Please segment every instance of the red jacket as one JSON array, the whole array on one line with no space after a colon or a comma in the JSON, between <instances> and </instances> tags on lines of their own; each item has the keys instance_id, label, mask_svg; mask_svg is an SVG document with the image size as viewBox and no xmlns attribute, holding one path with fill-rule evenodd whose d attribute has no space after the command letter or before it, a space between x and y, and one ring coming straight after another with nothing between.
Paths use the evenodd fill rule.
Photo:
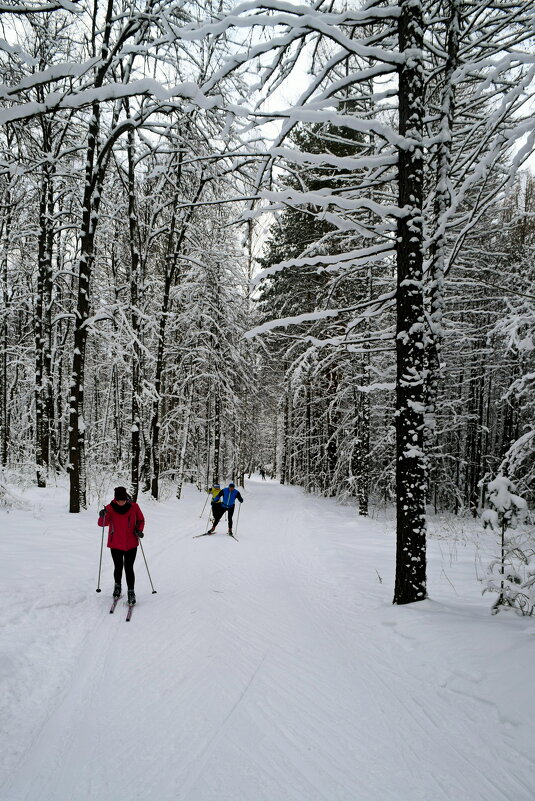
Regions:
<instances>
[{"instance_id":1,"label":"red jacket","mask_svg":"<svg viewBox=\"0 0 535 801\"><path fill-rule=\"evenodd\" d=\"M143 531L144 525L144 517L137 503L132 502L126 512L122 513L118 512L112 502L105 507L105 518L99 517L98 526L109 526L109 532L107 544L108 548L114 548L119 550L128 551L138 546L139 542L138 538L135 533L136 530Z\"/></svg>"}]
</instances>

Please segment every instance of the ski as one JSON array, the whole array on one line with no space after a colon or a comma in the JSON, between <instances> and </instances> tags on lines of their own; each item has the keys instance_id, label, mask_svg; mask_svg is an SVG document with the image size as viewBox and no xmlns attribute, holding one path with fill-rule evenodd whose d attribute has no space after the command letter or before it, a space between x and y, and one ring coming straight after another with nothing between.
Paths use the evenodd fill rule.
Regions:
<instances>
[{"instance_id":1,"label":"ski","mask_svg":"<svg viewBox=\"0 0 535 801\"><path fill-rule=\"evenodd\" d=\"M235 541L239 542L239 540L233 535L235 534L229 533L228 536L232 537Z\"/></svg>"},{"instance_id":2,"label":"ski","mask_svg":"<svg viewBox=\"0 0 535 801\"><path fill-rule=\"evenodd\" d=\"M132 604L128 606L128 609L126 617L126 622L129 622L131 618L134 606L134 604Z\"/></svg>"},{"instance_id":3,"label":"ski","mask_svg":"<svg viewBox=\"0 0 535 801\"><path fill-rule=\"evenodd\" d=\"M117 598L114 598L111 606L109 612L111 614L113 614L117 605L117 604L120 599L120 597L115 597Z\"/></svg>"},{"instance_id":4,"label":"ski","mask_svg":"<svg viewBox=\"0 0 535 801\"><path fill-rule=\"evenodd\" d=\"M194 535L193 538L197 538L213 534L214 532L206 532L198 535Z\"/></svg>"}]
</instances>

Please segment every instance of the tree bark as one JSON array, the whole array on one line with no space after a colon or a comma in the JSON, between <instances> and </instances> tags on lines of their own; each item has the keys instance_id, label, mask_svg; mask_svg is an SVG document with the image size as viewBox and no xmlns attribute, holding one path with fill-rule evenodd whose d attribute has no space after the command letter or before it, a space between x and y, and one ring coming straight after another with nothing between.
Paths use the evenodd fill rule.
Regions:
<instances>
[{"instance_id":1,"label":"tree bark","mask_svg":"<svg viewBox=\"0 0 535 801\"><path fill-rule=\"evenodd\" d=\"M422 141L424 108L423 55L423 12L420 0L401 0L398 26L400 51L405 57L399 69L399 131L405 142L398 150L398 205L405 213L398 219L397 242L397 315L396 338L397 375L396 384L396 457L397 535L396 570L394 604L404 604L426 598L426 521L425 512L426 472L423 446L424 412L424 323L423 280L423 234L422 215L423 193L423 156Z\"/></svg>"},{"instance_id":2,"label":"tree bark","mask_svg":"<svg viewBox=\"0 0 535 801\"><path fill-rule=\"evenodd\" d=\"M92 105L92 114L88 128L80 249L78 272L77 303L74 326L74 348L69 393L69 445L70 513L76 513L87 506L86 489L85 422L83 417L84 403L85 360L88 331L87 324L90 308L89 298L91 273L94 259L94 242L99 211L103 176L105 164L98 164L98 157L100 125L100 105L96 100ZM95 87L101 87L108 68L107 61L111 31L111 24L113 9L113 0L107 0L101 56L101 64L95 77ZM95 40L93 30L93 47ZM95 6L95 17L98 10Z\"/></svg>"},{"instance_id":3,"label":"tree bark","mask_svg":"<svg viewBox=\"0 0 535 801\"><path fill-rule=\"evenodd\" d=\"M219 483L220 478L221 444L221 404L218 386L215 391L214 412L214 452L212 474L213 483Z\"/></svg>"},{"instance_id":4,"label":"tree bark","mask_svg":"<svg viewBox=\"0 0 535 801\"><path fill-rule=\"evenodd\" d=\"M356 451L357 451L357 486L358 510L360 516L368 516L369 496L369 455L370 433L370 402L369 393L365 392L358 392L358 439Z\"/></svg>"},{"instance_id":5,"label":"tree bark","mask_svg":"<svg viewBox=\"0 0 535 801\"><path fill-rule=\"evenodd\" d=\"M128 133L128 205L130 249L130 318L132 333L131 376L131 478L130 495L135 502L139 492L140 470L141 415L140 410L140 375L141 353L140 341L141 329L139 311L139 290L141 275L141 268L140 251L138 246L139 234L135 187L135 137L134 132L131 128ZM126 108L128 113L128 102Z\"/></svg>"},{"instance_id":6,"label":"tree bark","mask_svg":"<svg viewBox=\"0 0 535 801\"><path fill-rule=\"evenodd\" d=\"M5 206L5 215L2 220L2 232L0 272L2 304L2 313L0 319L0 338L1 360L0 365L1 387L0 416L0 462L3 468L7 465L8 458L9 426L8 397L8 390L7 386L8 376L7 366L8 362L8 322L9 302L8 279L9 250L10 244L12 217L12 203L11 184L9 184L4 198ZM11 140L8 131L8 145Z\"/></svg>"}]
</instances>

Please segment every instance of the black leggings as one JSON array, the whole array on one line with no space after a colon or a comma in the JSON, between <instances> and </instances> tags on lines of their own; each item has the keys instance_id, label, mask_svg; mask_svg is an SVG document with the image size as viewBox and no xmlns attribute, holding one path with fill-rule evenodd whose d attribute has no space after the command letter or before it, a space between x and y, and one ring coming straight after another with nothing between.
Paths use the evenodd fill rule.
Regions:
<instances>
[{"instance_id":1,"label":"black leggings","mask_svg":"<svg viewBox=\"0 0 535 801\"><path fill-rule=\"evenodd\" d=\"M231 531L232 529L232 523L235 506L231 506L228 510L219 503L212 505L212 509L214 520L214 527L217 525L225 513L228 512L228 526Z\"/></svg>"},{"instance_id":2,"label":"black leggings","mask_svg":"<svg viewBox=\"0 0 535 801\"><path fill-rule=\"evenodd\" d=\"M110 549L114 565L114 579L116 584L121 584L122 579L123 565L128 589L133 591L135 584L135 576L133 567L137 553L137 546L127 551L112 548Z\"/></svg>"}]
</instances>

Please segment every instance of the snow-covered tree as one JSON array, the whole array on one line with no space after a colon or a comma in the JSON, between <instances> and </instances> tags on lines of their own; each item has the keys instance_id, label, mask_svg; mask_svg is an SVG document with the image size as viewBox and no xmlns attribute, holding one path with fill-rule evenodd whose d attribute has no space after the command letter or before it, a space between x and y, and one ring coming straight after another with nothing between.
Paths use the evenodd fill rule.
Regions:
<instances>
[{"instance_id":1,"label":"snow-covered tree","mask_svg":"<svg viewBox=\"0 0 535 801\"><path fill-rule=\"evenodd\" d=\"M502 607L511 607L523 614L532 614L535 604L535 542L532 531L517 533L518 526L526 516L527 510L526 501L516 493L516 488L507 476L501 474L488 483L488 507L482 516L484 526L500 533L501 541L501 550L500 557L489 564L489 575L484 592L489 591L498 593L498 597L492 608L494 615Z\"/></svg>"}]
</instances>

